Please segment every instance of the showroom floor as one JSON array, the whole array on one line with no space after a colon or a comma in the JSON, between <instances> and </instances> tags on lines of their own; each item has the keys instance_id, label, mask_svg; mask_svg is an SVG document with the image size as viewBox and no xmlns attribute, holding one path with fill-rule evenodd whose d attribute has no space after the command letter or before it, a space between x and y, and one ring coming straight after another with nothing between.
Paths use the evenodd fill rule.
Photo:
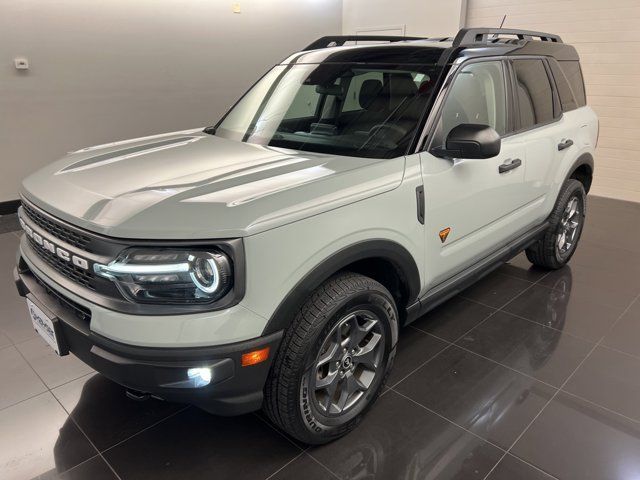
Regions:
<instances>
[{"instance_id":1,"label":"showroom floor","mask_svg":"<svg viewBox=\"0 0 640 480\"><path fill-rule=\"evenodd\" d=\"M550 479L625 479L640 478L640 205L592 197L582 243L569 267L550 273L531 269L523 255L408 328L401 334L398 357L386 391L358 429L343 439L323 447L306 447L284 437L258 414L234 418L217 418L191 407L152 400L141 403L126 399L122 388L90 370L72 356L57 358L31 328L23 301L14 291L11 275L19 233L0 233L0 385L0 478L105 478L319 479ZM10 229L16 218L0 218L0 232Z\"/></svg>"}]
</instances>

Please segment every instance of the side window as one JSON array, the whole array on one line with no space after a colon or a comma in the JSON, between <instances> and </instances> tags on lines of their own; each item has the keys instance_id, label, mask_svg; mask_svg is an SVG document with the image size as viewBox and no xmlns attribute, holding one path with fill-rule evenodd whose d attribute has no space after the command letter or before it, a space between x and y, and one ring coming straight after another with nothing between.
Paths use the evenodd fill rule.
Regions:
<instances>
[{"instance_id":1,"label":"side window","mask_svg":"<svg viewBox=\"0 0 640 480\"><path fill-rule=\"evenodd\" d=\"M344 100L344 104L342 110L344 112L355 111L363 109L365 107L360 103L361 99L361 90L365 84L365 91L363 95L368 94L368 91L373 89L373 87L379 86L378 91L383 84L383 72L371 71L355 75L351 80Z\"/></svg>"},{"instance_id":2,"label":"side window","mask_svg":"<svg viewBox=\"0 0 640 480\"><path fill-rule=\"evenodd\" d=\"M578 106L581 107L586 105L586 97L582 72L578 61L563 61L559 63L561 68L570 84L576 99Z\"/></svg>"},{"instance_id":3,"label":"side window","mask_svg":"<svg viewBox=\"0 0 640 480\"><path fill-rule=\"evenodd\" d=\"M456 77L443 106L440 119L437 125L431 148L444 146L447 135L455 127L461 124L476 124L489 125L501 135L506 134L506 97L502 62L478 62L463 67Z\"/></svg>"},{"instance_id":4,"label":"side window","mask_svg":"<svg viewBox=\"0 0 640 480\"><path fill-rule=\"evenodd\" d=\"M516 92L520 115L520 128L524 129L553 120L554 116L554 107L552 87L545 67L542 60L531 59L533 60L515 60L513 63L516 80Z\"/></svg>"},{"instance_id":5,"label":"side window","mask_svg":"<svg viewBox=\"0 0 640 480\"><path fill-rule=\"evenodd\" d=\"M576 109L578 106L572 90L566 77L557 62L550 58L549 63L559 94L561 105L563 111L568 111Z\"/></svg>"}]
</instances>

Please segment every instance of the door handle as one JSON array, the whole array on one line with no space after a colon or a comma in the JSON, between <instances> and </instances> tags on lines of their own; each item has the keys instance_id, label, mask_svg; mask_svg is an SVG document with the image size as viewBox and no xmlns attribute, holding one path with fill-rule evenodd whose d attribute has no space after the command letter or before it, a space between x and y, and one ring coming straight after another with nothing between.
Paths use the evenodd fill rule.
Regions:
<instances>
[{"instance_id":1,"label":"door handle","mask_svg":"<svg viewBox=\"0 0 640 480\"><path fill-rule=\"evenodd\" d=\"M498 170L500 174L504 173L517 168L522 165L522 161L519 159L514 159L506 163L500 164Z\"/></svg>"},{"instance_id":2,"label":"door handle","mask_svg":"<svg viewBox=\"0 0 640 480\"><path fill-rule=\"evenodd\" d=\"M567 148L568 148L574 144L573 140L569 139L567 139L565 140L560 142L557 147L559 152L560 151L561 151Z\"/></svg>"}]
</instances>

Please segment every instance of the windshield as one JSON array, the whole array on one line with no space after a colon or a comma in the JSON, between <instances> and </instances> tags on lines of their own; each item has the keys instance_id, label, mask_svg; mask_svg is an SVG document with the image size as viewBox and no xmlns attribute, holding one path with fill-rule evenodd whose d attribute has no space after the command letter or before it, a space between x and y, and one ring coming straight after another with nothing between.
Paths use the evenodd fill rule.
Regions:
<instances>
[{"instance_id":1,"label":"windshield","mask_svg":"<svg viewBox=\"0 0 640 480\"><path fill-rule=\"evenodd\" d=\"M297 150L376 158L391 158L405 154L432 94L440 67L405 65L396 66L324 63L318 64L278 65L270 71L231 109L214 130L215 135L238 141Z\"/></svg>"}]
</instances>

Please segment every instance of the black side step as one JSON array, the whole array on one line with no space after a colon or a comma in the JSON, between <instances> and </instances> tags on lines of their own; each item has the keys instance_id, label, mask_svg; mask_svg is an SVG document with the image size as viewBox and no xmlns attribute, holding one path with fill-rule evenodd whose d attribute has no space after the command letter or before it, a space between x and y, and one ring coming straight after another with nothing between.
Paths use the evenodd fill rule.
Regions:
<instances>
[{"instance_id":1,"label":"black side step","mask_svg":"<svg viewBox=\"0 0 640 480\"><path fill-rule=\"evenodd\" d=\"M550 223L546 222L530 230L516 239L470 267L434 287L412 305L407 308L407 316L404 324L408 325L426 313L462 291L499 267L535 242L548 227Z\"/></svg>"}]
</instances>

